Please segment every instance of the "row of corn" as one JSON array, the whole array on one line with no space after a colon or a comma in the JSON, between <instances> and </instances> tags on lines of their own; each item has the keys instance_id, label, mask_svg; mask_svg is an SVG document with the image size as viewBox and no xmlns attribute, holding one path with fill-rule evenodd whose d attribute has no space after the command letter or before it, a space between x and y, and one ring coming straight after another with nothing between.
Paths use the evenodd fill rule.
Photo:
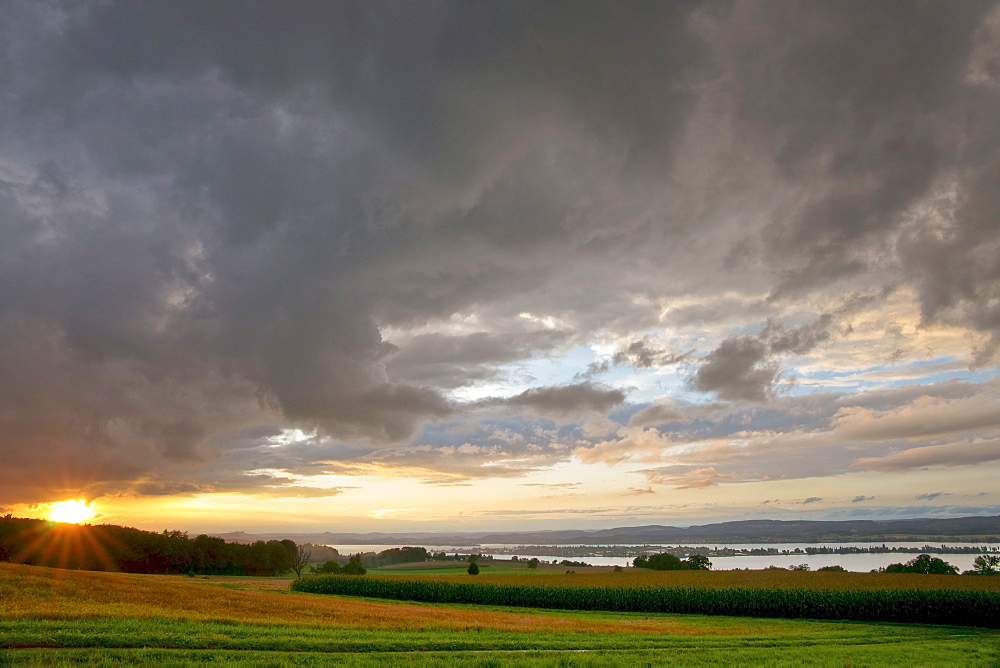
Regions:
<instances>
[{"instance_id":1,"label":"row of corn","mask_svg":"<svg viewBox=\"0 0 1000 668\"><path fill-rule=\"evenodd\" d=\"M467 583L340 576L312 576L294 581L291 589L304 592L443 603L460 603L561 609L705 614L712 615L850 620L942 624L1000 628L1000 592L937 590L824 590L740 588L720 589L689 587L548 587L538 585Z\"/></svg>"}]
</instances>

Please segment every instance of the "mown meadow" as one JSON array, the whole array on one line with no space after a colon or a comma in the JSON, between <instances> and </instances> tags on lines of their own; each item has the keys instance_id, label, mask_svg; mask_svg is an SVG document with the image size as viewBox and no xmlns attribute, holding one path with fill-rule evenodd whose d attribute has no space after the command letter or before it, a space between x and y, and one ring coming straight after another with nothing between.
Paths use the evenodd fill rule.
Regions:
<instances>
[{"instance_id":1,"label":"mown meadow","mask_svg":"<svg viewBox=\"0 0 1000 668\"><path fill-rule=\"evenodd\" d=\"M529 665L629 666L636 665L729 665L765 663L769 665L997 665L1000 661L1000 636L996 631L970 627L844 622L627 612L548 610L487 605L427 604L292 592L287 578L195 577L86 572L0 563L0 665L178 665L210 661L233 665L461 665L480 666ZM562 586L563 575L532 575L533 580ZM373 574L356 580L400 578Z\"/></svg>"}]
</instances>

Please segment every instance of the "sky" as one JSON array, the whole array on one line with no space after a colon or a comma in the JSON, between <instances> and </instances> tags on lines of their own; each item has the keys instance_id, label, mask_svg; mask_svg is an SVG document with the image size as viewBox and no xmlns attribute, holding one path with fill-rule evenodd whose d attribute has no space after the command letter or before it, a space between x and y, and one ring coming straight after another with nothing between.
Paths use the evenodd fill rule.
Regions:
<instances>
[{"instance_id":1,"label":"sky","mask_svg":"<svg viewBox=\"0 0 1000 668\"><path fill-rule=\"evenodd\" d=\"M1000 4L980 1L608 2L566 1L76 2L13 0L0 4L0 513L45 518L58 501L83 499L98 522L190 531L470 531L694 524L739 519L882 519L1000 514L1000 43Z\"/></svg>"}]
</instances>

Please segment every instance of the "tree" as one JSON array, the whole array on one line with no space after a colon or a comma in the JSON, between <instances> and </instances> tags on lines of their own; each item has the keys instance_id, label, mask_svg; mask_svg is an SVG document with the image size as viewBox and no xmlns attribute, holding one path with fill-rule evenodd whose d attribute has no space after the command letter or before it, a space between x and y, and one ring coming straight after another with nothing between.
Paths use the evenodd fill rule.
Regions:
<instances>
[{"instance_id":1,"label":"tree","mask_svg":"<svg viewBox=\"0 0 1000 668\"><path fill-rule=\"evenodd\" d=\"M532 557L528 562L528 568L533 570L538 568L540 561L537 557Z\"/></svg>"},{"instance_id":2,"label":"tree","mask_svg":"<svg viewBox=\"0 0 1000 668\"><path fill-rule=\"evenodd\" d=\"M846 572L845 568L839 565L830 565L826 566L816 569L821 572Z\"/></svg>"},{"instance_id":3,"label":"tree","mask_svg":"<svg viewBox=\"0 0 1000 668\"><path fill-rule=\"evenodd\" d=\"M692 555L687 558L685 563L687 570L709 570L712 568L712 564L708 557L701 555Z\"/></svg>"},{"instance_id":4,"label":"tree","mask_svg":"<svg viewBox=\"0 0 1000 668\"><path fill-rule=\"evenodd\" d=\"M296 577L301 577L301 573L304 568L309 562L311 558L311 551L307 549L304 545L295 545L293 542L293 547L290 554L290 568L296 573Z\"/></svg>"},{"instance_id":5,"label":"tree","mask_svg":"<svg viewBox=\"0 0 1000 668\"><path fill-rule=\"evenodd\" d=\"M400 548L391 548L378 553L373 560L377 566L385 566L400 563L423 562L428 560L429 554L425 548L421 547L404 547Z\"/></svg>"},{"instance_id":6,"label":"tree","mask_svg":"<svg viewBox=\"0 0 1000 668\"><path fill-rule=\"evenodd\" d=\"M469 565L466 572L470 575L478 575L480 571L479 567L475 561L470 561Z\"/></svg>"},{"instance_id":7,"label":"tree","mask_svg":"<svg viewBox=\"0 0 1000 668\"><path fill-rule=\"evenodd\" d=\"M983 575L1000 575L1000 555L990 555L984 554L977 557L973 563L973 569L969 571L965 573Z\"/></svg>"},{"instance_id":8,"label":"tree","mask_svg":"<svg viewBox=\"0 0 1000 668\"><path fill-rule=\"evenodd\" d=\"M957 568L941 559L924 554L907 563L913 569L911 572L930 574L957 574Z\"/></svg>"},{"instance_id":9,"label":"tree","mask_svg":"<svg viewBox=\"0 0 1000 668\"><path fill-rule=\"evenodd\" d=\"M905 564L892 564L886 567L885 572L892 573L946 574L957 574L957 568L945 561L939 558L933 557L928 554L922 554L917 557L909 561Z\"/></svg>"},{"instance_id":10,"label":"tree","mask_svg":"<svg viewBox=\"0 0 1000 668\"><path fill-rule=\"evenodd\" d=\"M359 555L352 555L346 565L341 570L342 573L348 575L363 575L368 571L361 563L361 559Z\"/></svg>"},{"instance_id":11,"label":"tree","mask_svg":"<svg viewBox=\"0 0 1000 668\"><path fill-rule=\"evenodd\" d=\"M686 568L679 558L668 553L660 553L646 557L637 557L633 562L636 568L647 568L655 570L681 570Z\"/></svg>"},{"instance_id":12,"label":"tree","mask_svg":"<svg viewBox=\"0 0 1000 668\"><path fill-rule=\"evenodd\" d=\"M325 573L338 573L342 570L338 562L334 560L328 560L321 566L320 572Z\"/></svg>"}]
</instances>

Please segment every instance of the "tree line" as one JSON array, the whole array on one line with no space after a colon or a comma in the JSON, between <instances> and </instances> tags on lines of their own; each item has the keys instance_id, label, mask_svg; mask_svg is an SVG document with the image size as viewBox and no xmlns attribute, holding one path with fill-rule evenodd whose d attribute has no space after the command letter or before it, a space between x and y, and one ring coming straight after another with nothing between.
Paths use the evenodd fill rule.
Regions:
<instances>
[{"instance_id":1,"label":"tree line","mask_svg":"<svg viewBox=\"0 0 1000 668\"><path fill-rule=\"evenodd\" d=\"M648 556L639 556L633 560L633 565L638 568L646 568L656 570L710 570L712 565L708 558L701 555L693 555L684 561L669 553L661 553ZM926 554L921 555L905 563L895 563L872 572L933 574L958 574L958 568L939 558ZM1000 575L1000 555L992 554L983 554L975 558L972 569L962 572L963 575ZM817 570L822 571L845 571L842 566L827 566ZM811 569L808 563L790 567L791 570L807 571ZM780 567L772 566L767 569L786 570Z\"/></svg>"},{"instance_id":2,"label":"tree line","mask_svg":"<svg viewBox=\"0 0 1000 668\"><path fill-rule=\"evenodd\" d=\"M191 539L186 532L176 531L151 532L133 528L113 525L80 525L53 523L44 520L14 517L9 514L0 518L0 560L33 565L89 570L100 570L157 574L272 575L295 568L298 550L297 544L290 540L257 541L249 544L231 543L204 534Z\"/></svg>"},{"instance_id":3,"label":"tree line","mask_svg":"<svg viewBox=\"0 0 1000 668\"><path fill-rule=\"evenodd\" d=\"M633 560L633 566L637 568L646 568L654 570L710 570L712 566L711 561L703 555L692 555L683 560L669 553L661 553L648 556L641 555Z\"/></svg>"},{"instance_id":4,"label":"tree line","mask_svg":"<svg viewBox=\"0 0 1000 668\"><path fill-rule=\"evenodd\" d=\"M953 565L939 558L933 557L928 554L921 555L905 563L895 563L885 567L884 572L891 573L912 573L950 575L958 574L958 569ZM1000 575L1000 555L982 554L974 560L972 569L962 572L962 575Z\"/></svg>"},{"instance_id":5,"label":"tree line","mask_svg":"<svg viewBox=\"0 0 1000 668\"><path fill-rule=\"evenodd\" d=\"M352 574L357 575L364 574L368 568L378 568L395 564L419 562L426 562L432 555L423 547L405 546L407 547L392 548L379 552L364 552L353 555L348 558L338 554L333 558L326 560L318 567L314 567L313 572L327 574Z\"/></svg>"}]
</instances>

